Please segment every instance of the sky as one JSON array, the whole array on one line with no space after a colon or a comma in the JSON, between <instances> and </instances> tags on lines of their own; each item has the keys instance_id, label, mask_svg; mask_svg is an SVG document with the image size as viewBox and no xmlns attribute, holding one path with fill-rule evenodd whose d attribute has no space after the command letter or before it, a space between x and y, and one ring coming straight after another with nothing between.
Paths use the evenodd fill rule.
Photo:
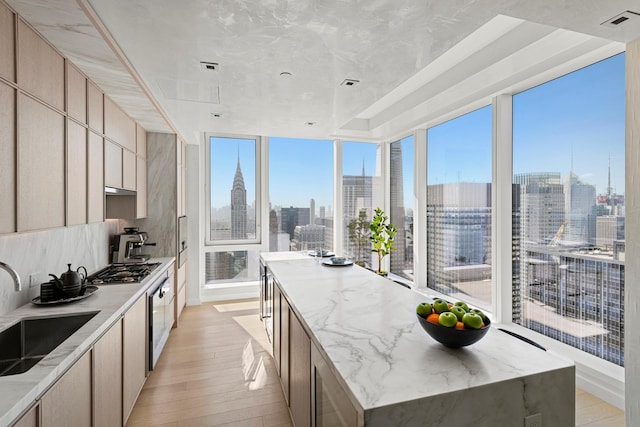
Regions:
<instances>
[{"instance_id":1,"label":"sky","mask_svg":"<svg viewBox=\"0 0 640 427\"><path fill-rule=\"evenodd\" d=\"M597 194L606 192L608 159L611 158L611 185L618 194L624 194L625 94L625 56L621 54L515 95L513 99L513 145L514 173L539 172L560 172L563 176L571 170L585 182L596 186ZM269 137L269 180L271 206L307 207L311 198L315 199L316 207L333 205L333 141ZM490 105L434 127L428 130L428 184L460 181L491 182L491 160L492 116ZM253 140L212 138L212 206L217 207L229 205L231 187L239 154L249 204L255 197L255 144ZM366 175L374 175L376 170L376 144L343 142L343 175L360 175L364 161ZM402 139L405 207L412 207L413 175L413 136Z\"/></svg>"}]
</instances>

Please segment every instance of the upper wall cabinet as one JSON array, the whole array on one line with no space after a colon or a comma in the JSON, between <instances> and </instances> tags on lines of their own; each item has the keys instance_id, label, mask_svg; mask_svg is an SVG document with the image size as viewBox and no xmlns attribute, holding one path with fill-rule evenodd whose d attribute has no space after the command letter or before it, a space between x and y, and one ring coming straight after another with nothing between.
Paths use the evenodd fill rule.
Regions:
<instances>
[{"instance_id":1,"label":"upper wall cabinet","mask_svg":"<svg viewBox=\"0 0 640 427\"><path fill-rule=\"evenodd\" d=\"M87 223L87 129L84 127L68 119L67 124L67 208L67 225L74 225Z\"/></svg>"},{"instance_id":2,"label":"upper wall cabinet","mask_svg":"<svg viewBox=\"0 0 640 427\"><path fill-rule=\"evenodd\" d=\"M0 227L0 234L14 232L15 230L15 187L16 181L15 154L15 139L16 135L15 128L15 104L16 90L0 81L0 154L0 196Z\"/></svg>"},{"instance_id":3,"label":"upper wall cabinet","mask_svg":"<svg viewBox=\"0 0 640 427\"><path fill-rule=\"evenodd\" d=\"M0 3L0 77L4 78L15 83L15 16L7 7Z\"/></svg>"},{"instance_id":4,"label":"upper wall cabinet","mask_svg":"<svg viewBox=\"0 0 640 427\"><path fill-rule=\"evenodd\" d=\"M112 100L105 96L104 103L104 116L105 136L115 142L126 148L132 152L136 153L136 123L119 108Z\"/></svg>"},{"instance_id":5,"label":"upper wall cabinet","mask_svg":"<svg viewBox=\"0 0 640 427\"><path fill-rule=\"evenodd\" d=\"M83 124L87 124L87 80L70 62L66 61L67 69L66 79L67 79L66 89L67 95L67 109L66 109L68 116L78 121Z\"/></svg>"},{"instance_id":6,"label":"upper wall cabinet","mask_svg":"<svg viewBox=\"0 0 640 427\"><path fill-rule=\"evenodd\" d=\"M104 95L93 83L89 81L87 87L88 113L88 124L91 129L101 134L104 134Z\"/></svg>"},{"instance_id":7,"label":"upper wall cabinet","mask_svg":"<svg viewBox=\"0 0 640 427\"><path fill-rule=\"evenodd\" d=\"M18 83L20 87L58 110L64 110L64 58L25 23L19 19L18 24Z\"/></svg>"},{"instance_id":8,"label":"upper wall cabinet","mask_svg":"<svg viewBox=\"0 0 640 427\"><path fill-rule=\"evenodd\" d=\"M147 134L145 129L140 126L141 125L136 124L136 154L146 159L147 155Z\"/></svg>"},{"instance_id":9,"label":"upper wall cabinet","mask_svg":"<svg viewBox=\"0 0 640 427\"><path fill-rule=\"evenodd\" d=\"M65 121L64 116L27 96L20 93L18 100L18 183L18 231L24 231L60 227L65 225Z\"/></svg>"}]
</instances>

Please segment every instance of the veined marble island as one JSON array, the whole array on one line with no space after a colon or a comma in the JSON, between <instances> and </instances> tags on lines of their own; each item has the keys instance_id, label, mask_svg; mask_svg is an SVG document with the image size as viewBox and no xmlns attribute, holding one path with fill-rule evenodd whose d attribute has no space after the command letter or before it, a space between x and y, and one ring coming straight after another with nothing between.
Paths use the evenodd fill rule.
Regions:
<instances>
[{"instance_id":1,"label":"veined marble island","mask_svg":"<svg viewBox=\"0 0 640 427\"><path fill-rule=\"evenodd\" d=\"M496 322L481 341L461 349L446 348L428 336L416 319L415 307L427 297L357 266L339 267L320 264L313 259L271 260L266 253L263 258L274 286L273 299L274 357L294 424L299 426L467 426L522 427L526 416L542 413L542 425L548 427L575 427L575 371L573 362L551 352L542 350L498 330Z\"/></svg>"}]
</instances>

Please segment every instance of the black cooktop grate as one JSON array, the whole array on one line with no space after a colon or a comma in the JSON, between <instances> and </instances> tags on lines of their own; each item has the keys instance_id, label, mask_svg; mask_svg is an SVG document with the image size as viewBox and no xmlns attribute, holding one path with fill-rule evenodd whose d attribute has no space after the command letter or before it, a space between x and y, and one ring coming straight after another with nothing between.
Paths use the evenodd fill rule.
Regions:
<instances>
[{"instance_id":1,"label":"black cooktop grate","mask_svg":"<svg viewBox=\"0 0 640 427\"><path fill-rule=\"evenodd\" d=\"M137 263L135 264L112 264L93 274L87 278L88 283L95 285L114 284L139 283L155 269L161 264L159 263Z\"/></svg>"}]
</instances>

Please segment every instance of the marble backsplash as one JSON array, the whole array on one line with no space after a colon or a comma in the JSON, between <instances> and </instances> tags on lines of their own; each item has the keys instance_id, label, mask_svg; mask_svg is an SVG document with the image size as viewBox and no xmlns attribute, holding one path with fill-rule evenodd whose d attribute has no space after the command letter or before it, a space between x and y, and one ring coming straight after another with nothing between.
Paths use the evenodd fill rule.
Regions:
<instances>
[{"instance_id":1,"label":"marble backsplash","mask_svg":"<svg viewBox=\"0 0 640 427\"><path fill-rule=\"evenodd\" d=\"M102 223L66 227L57 229L35 232L11 234L0 237L0 261L7 263L17 271L22 281L22 292L15 292L13 280L8 273L0 269L0 315L7 313L27 303L33 298L39 296L39 283L49 280L48 273L59 275L67 270L67 264L71 263L74 269L81 265L85 266L89 274L103 267L109 263L109 247L110 237L118 232L118 220L109 220ZM35 275L34 282L38 285L30 288L29 284L31 275Z\"/></svg>"}]
</instances>

